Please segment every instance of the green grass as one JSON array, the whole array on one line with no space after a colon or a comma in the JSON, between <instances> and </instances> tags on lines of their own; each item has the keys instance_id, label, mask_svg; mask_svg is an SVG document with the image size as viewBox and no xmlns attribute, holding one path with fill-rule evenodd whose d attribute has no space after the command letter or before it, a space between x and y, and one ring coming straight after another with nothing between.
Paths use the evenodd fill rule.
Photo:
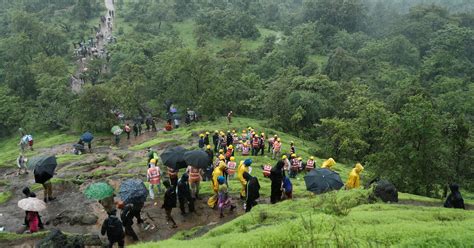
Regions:
<instances>
[{"instance_id":1,"label":"green grass","mask_svg":"<svg viewBox=\"0 0 474 248\"><path fill-rule=\"evenodd\" d=\"M151 140L150 140L140 144L133 146L128 149L133 150L143 150L149 147L156 146L166 143L173 143L178 145L183 143L175 139L169 139L171 138L166 139L160 138L156 138Z\"/></svg>"},{"instance_id":2,"label":"green grass","mask_svg":"<svg viewBox=\"0 0 474 248\"><path fill-rule=\"evenodd\" d=\"M251 212L213 229L202 236L188 240L182 240L186 233L179 233L170 239L160 242L139 244L133 247L145 248L150 247L220 247L224 245L228 247L375 247L397 246L406 247L461 247L474 242L474 212L461 210L381 204L366 204L367 191L359 190L342 191L321 196L282 202L275 205L258 205Z\"/></svg>"},{"instance_id":3,"label":"green grass","mask_svg":"<svg viewBox=\"0 0 474 248\"><path fill-rule=\"evenodd\" d=\"M12 194L12 192L8 191L3 191L5 192L1 192L0 195L0 204L2 204L6 202L11 198Z\"/></svg>"},{"instance_id":4,"label":"green grass","mask_svg":"<svg viewBox=\"0 0 474 248\"><path fill-rule=\"evenodd\" d=\"M46 232L38 232L31 234L20 234L9 232L0 232L0 242L11 241L19 240L24 239L38 239L46 237L49 233L49 231L44 231Z\"/></svg>"},{"instance_id":5,"label":"green grass","mask_svg":"<svg viewBox=\"0 0 474 248\"><path fill-rule=\"evenodd\" d=\"M80 160L82 160L84 157L80 155L70 154L61 154L56 156L58 165L59 164L64 164Z\"/></svg>"},{"instance_id":6,"label":"green grass","mask_svg":"<svg viewBox=\"0 0 474 248\"><path fill-rule=\"evenodd\" d=\"M75 142L78 137L74 135L66 134L61 134L57 132L52 133L47 133L33 134L35 141L34 147L35 151L27 151L26 154L27 157L33 156L38 154L38 149L52 147L56 145ZM16 136L11 137L3 139L0 143L0 147L2 147L0 155L0 167L15 167L16 165L15 161L18 156L20 152L18 142L19 144L20 137Z\"/></svg>"}]
</instances>

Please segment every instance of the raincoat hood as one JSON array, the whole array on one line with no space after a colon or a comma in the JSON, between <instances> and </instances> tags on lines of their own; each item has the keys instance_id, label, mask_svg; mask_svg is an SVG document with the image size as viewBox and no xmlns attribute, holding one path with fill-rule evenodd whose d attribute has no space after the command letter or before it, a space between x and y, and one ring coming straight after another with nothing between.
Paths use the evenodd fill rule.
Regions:
<instances>
[{"instance_id":1,"label":"raincoat hood","mask_svg":"<svg viewBox=\"0 0 474 248\"><path fill-rule=\"evenodd\" d=\"M459 190L459 185L458 185L454 183L452 184L450 184L449 187L451 191L451 192L455 193L453 192L458 192Z\"/></svg>"},{"instance_id":2,"label":"raincoat hood","mask_svg":"<svg viewBox=\"0 0 474 248\"><path fill-rule=\"evenodd\" d=\"M321 167L322 168L332 168L336 163L334 159L332 158L330 158L325 161L323 163Z\"/></svg>"},{"instance_id":3,"label":"raincoat hood","mask_svg":"<svg viewBox=\"0 0 474 248\"><path fill-rule=\"evenodd\" d=\"M221 161L218 166L218 168L222 171L224 171L226 167L226 164L222 161Z\"/></svg>"},{"instance_id":4,"label":"raincoat hood","mask_svg":"<svg viewBox=\"0 0 474 248\"><path fill-rule=\"evenodd\" d=\"M355 166L355 168L354 168L356 173L359 173L363 171L364 169L364 167L359 163L358 162Z\"/></svg>"}]
</instances>

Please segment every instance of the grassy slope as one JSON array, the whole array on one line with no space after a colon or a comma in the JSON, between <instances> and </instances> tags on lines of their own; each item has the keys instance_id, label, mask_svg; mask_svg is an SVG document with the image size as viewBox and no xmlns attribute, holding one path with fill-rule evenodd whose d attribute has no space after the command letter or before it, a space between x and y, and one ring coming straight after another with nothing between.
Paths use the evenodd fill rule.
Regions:
<instances>
[{"instance_id":1,"label":"grassy slope","mask_svg":"<svg viewBox=\"0 0 474 248\"><path fill-rule=\"evenodd\" d=\"M367 192L362 189L352 191L342 191L321 196L282 202L276 205L259 205L249 213L213 229L202 236L191 240L182 240L187 234L179 233L171 239L156 243L147 243L134 246L142 248L155 247L218 247L223 245L230 247L293 247L297 246L308 247L326 246L333 247L354 247L390 246L395 245L406 247L461 247L474 242L474 236L469 234L474 233L474 212L459 210L383 204L365 204ZM191 232L199 230L195 227Z\"/></svg>"},{"instance_id":2,"label":"grassy slope","mask_svg":"<svg viewBox=\"0 0 474 248\"><path fill-rule=\"evenodd\" d=\"M0 155L0 167L11 167L16 166L15 160L20 152L18 143L20 138L15 136L0 141L0 147L2 147ZM33 134L35 141L34 148L37 149L50 147L61 144L68 143L76 141L78 136L71 135L67 134L51 133L41 133L39 134ZM27 157L37 154L37 151L27 151L26 154Z\"/></svg>"}]
</instances>

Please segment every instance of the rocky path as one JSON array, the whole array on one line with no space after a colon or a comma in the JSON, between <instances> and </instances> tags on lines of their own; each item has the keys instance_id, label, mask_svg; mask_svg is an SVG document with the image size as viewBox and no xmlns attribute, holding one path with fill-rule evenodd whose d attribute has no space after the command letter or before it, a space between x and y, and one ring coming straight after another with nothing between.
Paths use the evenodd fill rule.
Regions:
<instances>
[{"instance_id":1,"label":"rocky path","mask_svg":"<svg viewBox=\"0 0 474 248\"><path fill-rule=\"evenodd\" d=\"M112 33L114 24L115 16L115 9L114 0L105 0L106 11L104 16L107 20L104 22L100 21L100 33L104 36L98 40L96 47L99 52L104 50L104 57L106 53L105 47L108 42L107 40L112 37ZM81 75L87 71L87 66L90 61L94 59L93 56L87 56L84 58L79 58L77 61L77 69L74 75L70 78L71 87L72 91L76 93L80 92L84 83L81 79ZM110 17L110 28L108 22Z\"/></svg>"}]
</instances>

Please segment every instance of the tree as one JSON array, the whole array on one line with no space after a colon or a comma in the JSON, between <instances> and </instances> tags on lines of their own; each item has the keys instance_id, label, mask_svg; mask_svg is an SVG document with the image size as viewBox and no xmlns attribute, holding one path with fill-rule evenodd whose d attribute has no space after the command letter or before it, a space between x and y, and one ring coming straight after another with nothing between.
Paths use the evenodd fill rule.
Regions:
<instances>
[{"instance_id":1,"label":"tree","mask_svg":"<svg viewBox=\"0 0 474 248\"><path fill-rule=\"evenodd\" d=\"M347 80L353 77L359 70L359 65L358 60L347 53L344 49L340 48L336 48L329 58L327 65L325 69L325 73L333 80Z\"/></svg>"}]
</instances>

